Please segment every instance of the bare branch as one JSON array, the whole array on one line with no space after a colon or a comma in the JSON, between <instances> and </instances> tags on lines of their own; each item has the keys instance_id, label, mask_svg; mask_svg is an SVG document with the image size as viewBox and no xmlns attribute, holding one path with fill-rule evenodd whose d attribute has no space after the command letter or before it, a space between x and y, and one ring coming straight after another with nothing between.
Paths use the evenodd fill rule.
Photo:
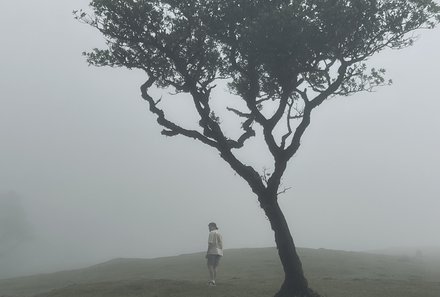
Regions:
<instances>
[{"instance_id":1,"label":"bare branch","mask_svg":"<svg viewBox=\"0 0 440 297\"><path fill-rule=\"evenodd\" d=\"M306 105L309 101L309 99L307 95L307 89L304 89L304 91L301 91L301 90L297 88L295 91L298 93L305 103Z\"/></svg>"},{"instance_id":2,"label":"bare branch","mask_svg":"<svg viewBox=\"0 0 440 297\"><path fill-rule=\"evenodd\" d=\"M291 119L291 112L293 105L293 100L290 100L292 101L288 103L289 109L288 107L287 120L287 125L288 131L284 136L283 134L282 139L280 147L283 149L285 148L285 144L288 137L292 134Z\"/></svg>"},{"instance_id":3,"label":"bare branch","mask_svg":"<svg viewBox=\"0 0 440 297\"><path fill-rule=\"evenodd\" d=\"M230 111L241 117L248 118L254 118L254 116L250 113L245 113L236 109L231 107L230 107L225 108L229 111Z\"/></svg>"},{"instance_id":4,"label":"bare branch","mask_svg":"<svg viewBox=\"0 0 440 297\"><path fill-rule=\"evenodd\" d=\"M218 143L214 140L207 137L198 132L199 131L185 129L174 123L165 118L165 115L163 111L156 106L160 101L160 99L156 101L148 94L148 89L154 84L155 80L153 76L150 77L141 87L142 98L148 102L150 107L150 111L154 113L157 117L157 122L165 128L162 132L163 135L170 136L182 135L199 140L204 143L212 147L218 148Z\"/></svg>"},{"instance_id":5,"label":"bare branch","mask_svg":"<svg viewBox=\"0 0 440 297\"><path fill-rule=\"evenodd\" d=\"M277 196L283 194L284 194L293 187L287 187L285 188L281 191L280 190L277 194Z\"/></svg>"}]
</instances>

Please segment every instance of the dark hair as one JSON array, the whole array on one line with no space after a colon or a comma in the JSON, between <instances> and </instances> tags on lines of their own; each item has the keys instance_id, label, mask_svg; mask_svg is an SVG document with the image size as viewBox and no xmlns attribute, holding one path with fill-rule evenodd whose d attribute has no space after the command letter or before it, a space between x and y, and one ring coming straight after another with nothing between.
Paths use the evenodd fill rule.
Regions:
<instances>
[{"instance_id":1,"label":"dark hair","mask_svg":"<svg viewBox=\"0 0 440 297\"><path fill-rule=\"evenodd\" d=\"M207 225L210 227L214 227L212 228L218 229L217 225L215 224L217 223L212 222Z\"/></svg>"}]
</instances>

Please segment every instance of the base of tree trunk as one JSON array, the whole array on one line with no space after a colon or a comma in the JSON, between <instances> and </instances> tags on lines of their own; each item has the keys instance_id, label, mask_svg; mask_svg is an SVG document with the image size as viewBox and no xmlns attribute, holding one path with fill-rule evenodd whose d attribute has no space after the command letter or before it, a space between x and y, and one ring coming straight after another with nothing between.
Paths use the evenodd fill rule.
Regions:
<instances>
[{"instance_id":1,"label":"base of tree trunk","mask_svg":"<svg viewBox=\"0 0 440 297\"><path fill-rule=\"evenodd\" d=\"M300 292L292 287L287 285L283 284L279 292L276 293L274 297L322 297L321 295L309 288L305 289L304 291Z\"/></svg>"},{"instance_id":2,"label":"base of tree trunk","mask_svg":"<svg viewBox=\"0 0 440 297\"><path fill-rule=\"evenodd\" d=\"M309 289L308 292L302 293L296 293L285 291L280 291L273 297L323 297L311 289Z\"/></svg>"}]
</instances>

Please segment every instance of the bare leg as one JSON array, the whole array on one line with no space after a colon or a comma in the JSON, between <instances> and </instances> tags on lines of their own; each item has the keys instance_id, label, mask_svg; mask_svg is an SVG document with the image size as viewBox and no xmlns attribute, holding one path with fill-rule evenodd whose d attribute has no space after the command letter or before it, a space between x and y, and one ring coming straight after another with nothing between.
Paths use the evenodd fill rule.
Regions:
<instances>
[{"instance_id":1,"label":"bare leg","mask_svg":"<svg viewBox=\"0 0 440 297\"><path fill-rule=\"evenodd\" d=\"M213 277L212 279L215 283L217 271L217 266L215 265L216 266L212 266L213 273Z\"/></svg>"},{"instance_id":2,"label":"bare leg","mask_svg":"<svg viewBox=\"0 0 440 297\"><path fill-rule=\"evenodd\" d=\"M210 280L215 282L216 272L216 270L214 266L212 265L208 265L208 268L210 276Z\"/></svg>"}]
</instances>

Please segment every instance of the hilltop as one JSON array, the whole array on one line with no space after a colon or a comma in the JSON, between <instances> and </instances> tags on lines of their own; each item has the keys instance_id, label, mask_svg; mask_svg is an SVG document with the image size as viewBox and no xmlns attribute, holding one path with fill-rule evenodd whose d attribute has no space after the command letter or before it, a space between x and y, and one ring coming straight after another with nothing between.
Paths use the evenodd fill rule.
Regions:
<instances>
[{"instance_id":1,"label":"hilltop","mask_svg":"<svg viewBox=\"0 0 440 297\"><path fill-rule=\"evenodd\" d=\"M0 296L72 297L76 296L87 297L141 297L197 297L206 296L208 290L210 297L248 297L271 296L280 285L283 275L275 247L274 248L240 249L226 250L219 273L219 285L213 290L205 285L207 274L205 264L204 253L199 253L152 259L117 259L82 269L3 280L0 280ZM440 261L435 264L416 257L397 255L387 255L319 249L299 249L299 253L304 265L304 269L312 287L328 297L420 297L440 297Z\"/></svg>"}]
</instances>

